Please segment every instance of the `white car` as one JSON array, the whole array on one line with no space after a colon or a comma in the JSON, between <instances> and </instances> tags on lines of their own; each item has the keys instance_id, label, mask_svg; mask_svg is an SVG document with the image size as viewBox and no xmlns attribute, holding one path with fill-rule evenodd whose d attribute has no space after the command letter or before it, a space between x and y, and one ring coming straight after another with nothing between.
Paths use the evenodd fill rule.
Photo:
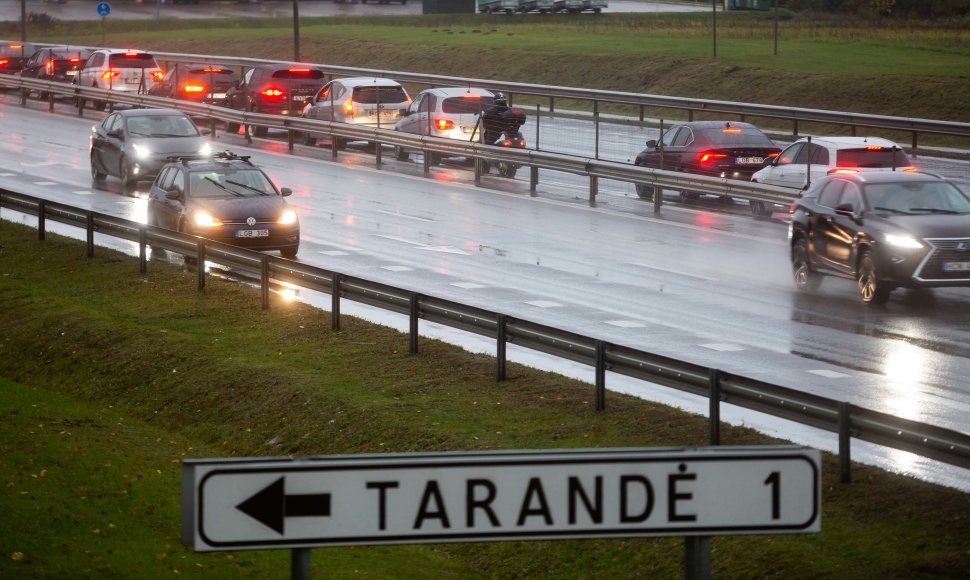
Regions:
<instances>
[{"instance_id":1,"label":"white car","mask_svg":"<svg viewBox=\"0 0 970 580\"><path fill-rule=\"evenodd\" d=\"M352 77L333 80L322 87L303 108L302 116L306 118L391 129L402 116L402 111L407 108L411 100L403 86L391 79L376 77ZM315 145L317 140L315 135L308 133L304 135L304 144ZM337 144L339 148L344 146L347 139L338 139Z\"/></svg>"},{"instance_id":2,"label":"white car","mask_svg":"<svg viewBox=\"0 0 970 580\"><path fill-rule=\"evenodd\" d=\"M492 105L495 95L486 89L457 87L458 88L432 88L420 92L393 128L398 131L420 135L469 141L479 141L482 137L480 122L481 113ZM406 161L410 152L400 147L396 147L397 160Z\"/></svg>"},{"instance_id":3,"label":"white car","mask_svg":"<svg viewBox=\"0 0 970 580\"><path fill-rule=\"evenodd\" d=\"M83 68L74 76L74 82L83 87L92 87L110 90L147 94L154 84L163 80L165 74L159 67L153 55L142 51L101 49L93 52L85 63ZM94 107L99 110L103 110L106 104L101 101L94 101Z\"/></svg>"},{"instance_id":4,"label":"white car","mask_svg":"<svg viewBox=\"0 0 970 580\"><path fill-rule=\"evenodd\" d=\"M833 173L854 173L872 171L899 171L912 172L917 171L906 154L898 144L884 138L839 136L835 137L812 137L810 147L808 138L799 139L783 150L777 157L766 160L764 167L752 175L751 181L802 190L811 184L806 176L810 175L812 182ZM772 212L771 205L763 202L752 202L752 214L756 216L769 216Z\"/></svg>"}]
</instances>

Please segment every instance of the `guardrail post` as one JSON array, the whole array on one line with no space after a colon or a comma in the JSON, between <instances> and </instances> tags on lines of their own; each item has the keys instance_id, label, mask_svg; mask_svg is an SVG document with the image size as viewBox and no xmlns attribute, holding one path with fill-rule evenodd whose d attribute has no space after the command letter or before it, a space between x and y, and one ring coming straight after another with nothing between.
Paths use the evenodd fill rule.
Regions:
<instances>
[{"instance_id":1,"label":"guardrail post","mask_svg":"<svg viewBox=\"0 0 970 580\"><path fill-rule=\"evenodd\" d=\"M707 580L711 577L710 567L710 550L711 538L708 536L694 536L690 537L685 537L684 575L687 580Z\"/></svg>"},{"instance_id":2,"label":"guardrail post","mask_svg":"<svg viewBox=\"0 0 970 580\"><path fill-rule=\"evenodd\" d=\"M338 156L338 143L339 139L336 135L331 135L331 160L337 160Z\"/></svg>"},{"instance_id":3,"label":"guardrail post","mask_svg":"<svg viewBox=\"0 0 970 580\"><path fill-rule=\"evenodd\" d=\"M332 322L331 326L333 331L340 331L340 320L341 316L340 312L341 298L341 275L333 272L331 280L331 312Z\"/></svg>"},{"instance_id":4,"label":"guardrail post","mask_svg":"<svg viewBox=\"0 0 970 580\"><path fill-rule=\"evenodd\" d=\"M536 108L536 122L535 135L536 135L534 147L536 151L541 150L539 149L540 137L540 121L541 113L539 105L537 103Z\"/></svg>"},{"instance_id":5,"label":"guardrail post","mask_svg":"<svg viewBox=\"0 0 970 580\"><path fill-rule=\"evenodd\" d=\"M710 383L709 419L710 423L710 445L715 446L720 445L720 406L721 388L720 384L721 372L717 369L710 369L709 379Z\"/></svg>"},{"instance_id":6,"label":"guardrail post","mask_svg":"<svg viewBox=\"0 0 970 580\"><path fill-rule=\"evenodd\" d=\"M530 196L535 197L537 196L537 187L539 176L539 168L535 166L530 166Z\"/></svg>"},{"instance_id":7,"label":"guardrail post","mask_svg":"<svg viewBox=\"0 0 970 580\"><path fill-rule=\"evenodd\" d=\"M854 124L852 127L851 125L851 136L855 137L856 135L857 137L857 128Z\"/></svg>"},{"instance_id":8,"label":"guardrail post","mask_svg":"<svg viewBox=\"0 0 970 580\"><path fill-rule=\"evenodd\" d=\"M26 88L21 88L20 93L20 102L21 106L26 106L28 98L28 94L29 92Z\"/></svg>"},{"instance_id":9,"label":"guardrail post","mask_svg":"<svg viewBox=\"0 0 970 580\"><path fill-rule=\"evenodd\" d=\"M851 404L847 402L839 402L839 447L840 483L851 483Z\"/></svg>"},{"instance_id":10,"label":"guardrail post","mask_svg":"<svg viewBox=\"0 0 970 580\"><path fill-rule=\"evenodd\" d=\"M76 87L75 92L75 101L77 105L78 113L78 117L83 117L85 103L85 99L80 96L80 89Z\"/></svg>"},{"instance_id":11,"label":"guardrail post","mask_svg":"<svg viewBox=\"0 0 970 580\"><path fill-rule=\"evenodd\" d=\"M590 176L589 204L590 207L595 207L596 203L595 198L598 192L598 176Z\"/></svg>"},{"instance_id":12,"label":"guardrail post","mask_svg":"<svg viewBox=\"0 0 970 580\"><path fill-rule=\"evenodd\" d=\"M418 351L418 328L419 306L419 295L416 293L411 293L410 298L409 311L410 309L409 322L409 352L415 355Z\"/></svg>"},{"instance_id":13,"label":"guardrail post","mask_svg":"<svg viewBox=\"0 0 970 580\"><path fill-rule=\"evenodd\" d=\"M147 239L146 226L143 225L139 227L139 272L143 274L147 272Z\"/></svg>"},{"instance_id":14,"label":"guardrail post","mask_svg":"<svg viewBox=\"0 0 970 580\"><path fill-rule=\"evenodd\" d=\"M594 158L599 160L600 139L599 116L598 105L598 101L594 101L594 110L593 114L594 120L595 149L594 151L595 153Z\"/></svg>"},{"instance_id":15,"label":"guardrail post","mask_svg":"<svg viewBox=\"0 0 970 580\"><path fill-rule=\"evenodd\" d=\"M595 390L596 410L601 411L605 409L606 387L605 388L606 358L606 354L607 346L605 341L597 341L596 346Z\"/></svg>"},{"instance_id":16,"label":"guardrail post","mask_svg":"<svg viewBox=\"0 0 970 580\"><path fill-rule=\"evenodd\" d=\"M483 162L482 158L476 157L474 160L474 181L476 184L480 184L482 176Z\"/></svg>"},{"instance_id":17,"label":"guardrail post","mask_svg":"<svg viewBox=\"0 0 970 580\"><path fill-rule=\"evenodd\" d=\"M553 113L555 109L555 99L552 95L549 98L549 113Z\"/></svg>"},{"instance_id":18,"label":"guardrail post","mask_svg":"<svg viewBox=\"0 0 970 580\"><path fill-rule=\"evenodd\" d=\"M793 131L792 136L797 137L799 134L799 120L794 118L793 123Z\"/></svg>"},{"instance_id":19,"label":"guardrail post","mask_svg":"<svg viewBox=\"0 0 970 580\"><path fill-rule=\"evenodd\" d=\"M86 235L87 257L91 259L94 255L94 213L89 211L87 214L86 225Z\"/></svg>"},{"instance_id":20,"label":"guardrail post","mask_svg":"<svg viewBox=\"0 0 970 580\"><path fill-rule=\"evenodd\" d=\"M49 112L53 112L54 110L54 93L52 92L48 92L48 106Z\"/></svg>"},{"instance_id":21,"label":"guardrail post","mask_svg":"<svg viewBox=\"0 0 970 580\"><path fill-rule=\"evenodd\" d=\"M262 310L267 310L270 308L269 293L269 256L263 255L261 256L260 273L260 284L261 306Z\"/></svg>"},{"instance_id":22,"label":"guardrail post","mask_svg":"<svg viewBox=\"0 0 970 580\"><path fill-rule=\"evenodd\" d=\"M430 174L431 160L431 152L426 150L423 153L423 171L425 176L428 176Z\"/></svg>"},{"instance_id":23,"label":"guardrail post","mask_svg":"<svg viewBox=\"0 0 970 580\"><path fill-rule=\"evenodd\" d=\"M197 285L198 291L203 291L205 287L205 268L204 264L205 260L205 242L204 238L199 238L197 242L197 255L196 257L197 261L196 265L197 271Z\"/></svg>"},{"instance_id":24,"label":"guardrail post","mask_svg":"<svg viewBox=\"0 0 970 580\"><path fill-rule=\"evenodd\" d=\"M503 314L499 314L497 318L497 349L496 347L497 370L496 381L501 382L506 380L506 359L507 321L507 315Z\"/></svg>"},{"instance_id":25,"label":"guardrail post","mask_svg":"<svg viewBox=\"0 0 970 580\"><path fill-rule=\"evenodd\" d=\"M380 169L382 165L382 144L378 142L375 142L375 162L376 168Z\"/></svg>"},{"instance_id":26,"label":"guardrail post","mask_svg":"<svg viewBox=\"0 0 970 580\"><path fill-rule=\"evenodd\" d=\"M692 122L694 119L694 111L693 109L689 109L688 112L688 122Z\"/></svg>"},{"instance_id":27,"label":"guardrail post","mask_svg":"<svg viewBox=\"0 0 970 580\"><path fill-rule=\"evenodd\" d=\"M639 121L642 122L644 121L644 107L643 105L639 105Z\"/></svg>"},{"instance_id":28,"label":"guardrail post","mask_svg":"<svg viewBox=\"0 0 970 580\"><path fill-rule=\"evenodd\" d=\"M913 130L912 135L912 148L915 149L917 148L917 132Z\"/></svg>"},{"instance_id":29,"label":"guardrail post","mask_svg":"<svg viewBox=\"0 0 970 580\"><path fill-rule=\"evenodd\" d=\"M209 120L210 138L215 139L217 135L217 121L214 117L210 117Z\"/></svg>"},{"instance_id":30,"label":"guardrail post","mask_svg":"<svg viewBox=\"0 0 970 580\"><path fill-rule=\"evenodd\" d=\"M46 200L38 200L38 213L37 217L38 221L38 241L44 241L46 234Z\"/></svg>"},{"instance_id":31,"label":"guardrail post","mask_svg":"<svg viewBox=\"0 0 970 580\"><path fill-rule=\"evenodd\" d=\"M293 129L287 128L287 150L291 153L294 149L294 134Z\"/></svg>"}]
</instances>

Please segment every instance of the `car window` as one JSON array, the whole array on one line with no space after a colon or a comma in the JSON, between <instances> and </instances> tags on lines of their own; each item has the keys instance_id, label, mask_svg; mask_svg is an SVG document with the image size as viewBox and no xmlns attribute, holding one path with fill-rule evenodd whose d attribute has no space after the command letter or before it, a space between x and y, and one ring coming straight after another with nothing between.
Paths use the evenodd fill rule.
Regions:
<instances>
[{"instance_id":1,"label":"car window","mask_svg":"<svg viewBox=\"0 0 970 580\"><path fill-rule=\"evenodd\" d=\"M407 96L403 88L399 86L380 86L376 87L362 86L358 86L353 89L353 101L359 103L365 104L388 103L401 103L407 101Z\"/></svg>"},{"instance_id":2,"label":"car window","mask_svg":"<svg viewBox=\"0 0 970 580\"><path fill-rule=\"evenodd\" d=\"M688 127L683 127L677 134L674 139L671 146L676 147L689 145L693 140L693 131Z\"/></svg>"},{"instance_id":3,"label":"car window","mask_svg":"<svg viewBox=\"0 0 970 580\"><path fill-rule=\"evenodd\" d=\"M180 194L184 194L184 172L180 169L176 169L173 173L171 188L171 191L174 191Z\"/></svg>"},{"instance_id":4,"label":"car window","mask_svg":"<svg viewBox=\"0 0 970 580\"><path fill-rule=\"evenodd\" d=\"M753 127L726 126L722 128L707 128L700 130L704 137L713 147L760 147L775 148L774 142L758 129Z\"/></svg>"},{"instance_id":5,"label":"car window","mask_svg":"<svg viewBox=\"0 0 970 580\"><path fill-rule=\"evenodd\" d=\"M255 69L250 69L244 74L243 79L243 83L248 84L251 82Z\"/></svg>"},{"instance_id":6,"label":"car window","mask_svg":"<svg viewBox=\"0 0 970 580\"><path fill-rule=\"evenodd\" d=\"M316 98L317 101L321 101L325 100L329 97L330 93L331 86L332 85L328 84L320 89Z\"/></svg>"},{"instance_id":7,"label":"car window","mask_svg":"<svg viewBox=\"0 0 970 580\"><path fill-rule=\"evenodd\" d=\"M474 96L468 95L460 97L449 97L444 99L442 105L442 111L446 114L476 114L492 105L494 98L490 96Z\"/></svg>"},{"instance_id":8,"label":"car window","mask_svg":"<svg viewBox=\"0 0 970 580\"><path fill-rule=\"evenodd\" d=\"M104 53L96 53L87 61L86 66L88 68L100 68L104 60Z\"/></svg>"},{"instance_id":9,"label":"car window","mask_svg":"<svg viewBox=\"0 0 970 580\"><path fill-rule=\"evenodd\" d=\"M829 152L827 148L819 145L812 144L812 152L811 163L818 165L829 165Z\"/></svg>"},{"instance_id":10,"label":"car window","mask_svg":"<svg viewBox=\"0 0 970 580\"><path fill-rule=\"evenodd\" d=\"M661 139L661 144L665 147L670 147L674 140L677 134L682 128L675 126L665 131Z\"/></svg>"},{"instance_id":11,"label":"car window","mask_svg":"<svg viewBox=\"0 0 970 580\"><path fill-rule=\"evenodd\" d=\"M841 197L842 192L845 187L846 183L844 180L838 179L834 179L829 182L819 194L817 200L817 204L827 207L835 207Z\"/></svg>"},{"instance_id":12,"label":"car window","mask_svg":"<svg viewBox=\"0 0 970 580\"><path fill-rule=\"evenodd\" d=\"M149 115L128 117L127 122L128 134L150 137L193 137L199 135L198 129L191 120L182 115Z\"/></svg>"},{"instance_id":13,"label":"car window","mask_svg":"<svg viewBox=\"0 0 970 580\"><path fill-rule=\"evenodd\" d=\"M799 165L805 165L808 156L808 152L809 148L804 144L797 152L791 162L792 164Z\"/></svg>"},{"instance_id":14,"label":"car window","mask_svg":"<svg viewBox=\"0 0 970 580\"><path fill-rule=\"evenodd\" d=\"M121 116L118 114L112 114L103 122L103 126L106 132L109 132L113 130L120 129L122 124L121 121Z\"/></svg>"},{"instance_id":15,"label":"car window","mask_svg":"<svg viewBox=\"0 0 970 580\"><path fill-rule=\"evenodd\" d=\"M794 143L784 150L782 152L778 157L777 165L787 165L795 162L796 157L805 143Z\"/></svg>"},{"instance_id":16,"label":"car window","mask_svg":"<svg viewBox=\"0 0 970 580\"><path fill-rule=\"evenodd\" d=\"M113 68L159 68L153 55L145 53L123 53L121 54L111 54L108 60L109 66Z\"/></svg>"},{"instance_id":17,"label":"car window","mask_svg":"<svg viewBox=\"0 0 970 580\"><path fill-rule=\"evenodd\" d=\"M165 191L168 191L172 189L173 180L176 174L176 169L172 167L169 167L164 169L158 180L159 188Z\"/></svg>"},{"instance_id":18,"label":"car window","mask_svg":"<svg viewBox=\"0 0 970 580\"><path fill-rule=\"evenodd\" d=\"M846 183L840 197L837 205L851 205L853 213L860 213L863 206L861 193L856 185L851 183Z\"/></svg>"},{"instance_id":19,"label":"car window","mask_svg":"<svg viewBox=\"0 0 970 580\"><path fill-rule=\"evenodd\" d=\"M838 150L836 166L841 167L872 168L886 168L906 166L912 165L910 160L904 151L888 147L872 147L868 148L848 149Z\"/></svg>"},{"instance_id":20,"label":"car window","mask_svg":"<svg viewBox=\"0 0 970 580\"><path fill-rule=\"evenodd\" d=\"M887 212L893 213L902 212L912 213L943 212L970 213L970 199L952 184L940 181L930 181L932 182L873 184L868 184L864 189L867 206L880 213Z\"/></svg>"},{"instance_id":21,"label":"car window","mask_svg":"<svg viewBox=\"0 0 970 580\"><path fill-rule=\"evenodd\" d=\"M259 169L240 169L236 170L224 170L194 171L190 173L190 197L246 197L272 195L278 194L275 188L266 176Z\"/></svg>"}]
</instances>

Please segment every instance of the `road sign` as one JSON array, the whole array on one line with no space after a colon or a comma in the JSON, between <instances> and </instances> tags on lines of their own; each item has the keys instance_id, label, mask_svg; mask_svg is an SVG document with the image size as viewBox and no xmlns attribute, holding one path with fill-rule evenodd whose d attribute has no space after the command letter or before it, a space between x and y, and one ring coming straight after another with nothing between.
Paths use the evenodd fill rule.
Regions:
<instances>
[{"instance_id":1,"label":"road sign","mask_svg":"<svg viewBox=\"0 0 970 580\"><path fill-rule=\"evenodd\" d=\"M719 447L699 449L600 450L335 456L298 459L186 460L183 464L182 489L183 542L198 551L314 547L318 546L643 536L671 536L816 532L820 530L820 451L793 447Z\"/></svg>"},{"instance_id":2,"label":"road sign","mask_svg":"<svg viewBox=\"0 0 970 580\"><path fill-rule=\"evenodd\" d=\"M97 11L100 16L104 17L108 15L111 11L111 7L109 3L105 2L100 2L97 6Z\"/></svg>"}]
</instances>

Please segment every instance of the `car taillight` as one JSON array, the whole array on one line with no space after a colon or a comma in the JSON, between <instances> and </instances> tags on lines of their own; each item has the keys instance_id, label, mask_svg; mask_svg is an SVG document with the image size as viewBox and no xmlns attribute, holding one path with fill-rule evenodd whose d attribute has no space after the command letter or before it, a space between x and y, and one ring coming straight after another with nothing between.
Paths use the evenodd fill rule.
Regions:
<instances>
[{"instance_id":1,"label":"car taillight","mask_svg":"<svg viewBox=\"0 0 970 580\"><path fill-rule=\"evenodd\" d=\"M828 175L837 174L856 174L860 171L856 169L846 168L836 168L830 169L827 173Z\"/></svg>"},{"instance_id":2,"label":"car taillight","mask_svg":"<svg viewBox=\"0 0 970 580\"><path fill-rule=\"evenodd\" d=\"M202 93L205 89L204 85L196 84L187 84L183 86L183 91L186 93Z\"/></svg>"},{"instance_id":3,"label":"car taillight","mask_svg":"<svg viewBox=\"0 0 970 580\"><path fill-rule=\"evenodd\" d=\"M867 149L869 151L882 151L884 148L880 146L867 146L866 150Z\"/></svg>"},{"instance_id":4,"label":"car taillight","mask_svg":"<svg viewBox=\"0 0 970 580\"><path fill-rule=\"evenodd\" d=\"M48 60L45 66L45 67L49 75L53 75L54 69L55 64L53 60Z\"/></svg>"},{"instance_id":5,"label":"car taillight","mask_svg":"<svg viewBox=\"0 0 970 580\"><path fill-rule=\"evenodd\" d=\"M164 72L160 70L154 70L150 72L150 74L156 81L162 81L164 77Z\"/></svg>"},{"instance_id":6,"label":"car taillight","mask_svg":"<svg viewBox=\"0 0 970 580\"><path fill-rule=\"evenodd\" d=\"M780 152L776 152L774 153L770 153L766 156L772 158L777 158L780 154Z\"/></svg>"},{"instance_id":7,"label":"car taillight","mask_svg":"<svg viewBox=\"0 0 970 580\"><path fill-rule=\"evenodd\" d=\"M726 158L727 156L726 154L718 153L710 151L706 151L701 153L698 159L699 163L712 163L716 160Z\"/></svg>"},{"instance_id":8,"label":"car taillight","mask_svg":"<svg viewBox=\"0 0 970 580\"><path fill-rule=\"evenodd\" d=\"M207 73L222 73L224 69L218 68L204 68L203 70L202 68L202 72Z\"/></svg>"},{"instance_id":9,"label":"car taillight","mask_svg":"<svg viewBox=\"0 0 970 580\"><path fill-rule=\"evenodd\" d=\"M109 80L119 76L120 72L113 70L109 70L102 73L101 78L106 79L104 80Z\"/></svg>"},{"instance_id":10,"label":"car taillight","mask_svg":"<svg viewBox=\"0 0 970 580\"><path fill-rule=\"evenodd\" d=\"M7 59L0 58L0 65L4 65L8 64L9 60Z\"/></svg>"},{"instance_id":11,"label":"car taillight","mask_svg":"<svg viewBox=\"0 0 970 580\"><path fill-rule=\"evenodd\" d=\"M69 62L73 64L77 64L80 63L80 58L78 57L74 57L69 59Z\"/></svg>"},{"instance_id":12,"label":"car taillight","mask_svg":"<svg viewBox=\"0 0 970 580\"><path fill-rule=\"evenodd\" d=\"M914 167L908 167L901 170L904 172L912 172L914 173L919 171L918 168Z\"/></svg>"},{"instance_id":13,"label":"car taillight","mask_svg":"<svg viewBox=\"0 0 970 580\"><path fill-rule=\"evenodd\" d=\"M291 67L288 72L295 73L309 73L311 70L307 67Z\"/></svg>"},{"instance_id":14,"label":"car taillight","mask_svg":"<svg viewBox=\"0 0 970 580\"><path fill-rule=\"evenodd\" d=\"M260 95L268 99L280 99L285 95L285 91L281 89L272 87L260 91Z\"/></svg>"},{"instance_id":15,"label":"car taillight","mask_svg":"<svg viewBox=\"0 0 970 580\"><path fill-rule=\"evenodd\" d=\"M354 111L353 102L351 101L347 101L344 106L344 110L346 114L351 115L352 115Z\"/></svg>"},{"instance_id":16,"label":"car taillight","mask_svg":"<svg viewBox=\"0 0 970 580\"><path fill-rule=\"evenodd\" d=\"M435 121L436 128L439 130L450 130L455 129L455 125L453 121L448 119L440 118Z\"/></svg>"},{"instance_id":17,"label":"car taillight","mask_svg":"<svg viewBox=\"0 0 970 580\"><path fill-rule=\"evenodd\" d=\"M789 214L794 214L797 208L797 204L796 203L792 203L789 208Z\"/></svg>"}]
</instances>

